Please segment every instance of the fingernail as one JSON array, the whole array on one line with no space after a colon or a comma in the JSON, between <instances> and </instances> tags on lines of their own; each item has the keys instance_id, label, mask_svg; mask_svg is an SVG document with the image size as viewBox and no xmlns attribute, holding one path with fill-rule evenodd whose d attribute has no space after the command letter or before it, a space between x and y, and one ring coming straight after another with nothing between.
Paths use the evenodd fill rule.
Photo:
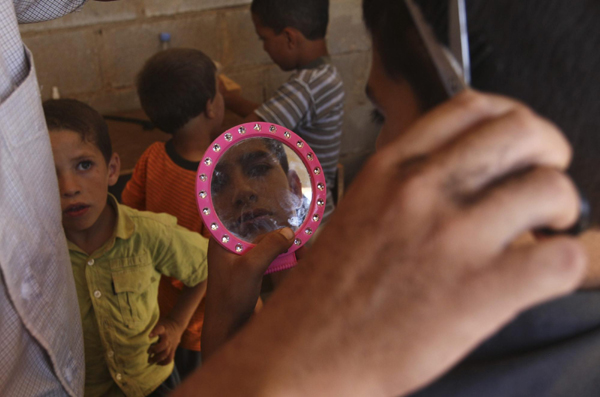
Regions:
<instances>
[{"instance_id":1,"label":"fingernail","mask_svg":"<svg viewBox=\"0 0 600 397\"><path fill-rule=\"evenodd\" d=\"M287 227L280 230L280 233L288 240L292 239L294 237L294 233L291 229Z\"/></svg>"}]
</instances>

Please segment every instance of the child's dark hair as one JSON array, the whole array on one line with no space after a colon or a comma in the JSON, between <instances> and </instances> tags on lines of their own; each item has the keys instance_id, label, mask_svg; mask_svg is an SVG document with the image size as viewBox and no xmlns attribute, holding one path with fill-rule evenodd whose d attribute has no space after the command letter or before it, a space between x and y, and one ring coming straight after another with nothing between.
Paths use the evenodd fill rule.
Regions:
<instances>
[{"instance_id":1,"label":"child's dark hair","mask_svg":"<svg viewBox=\"0 0 600 397\"><path fill-rule=\"evenodd\" d=\"M108 164L112 156L112 147L107 124L102 116L94 109L85 103L72 99L60 99L56 100L48 100L43 103L43 109L48 129L50 132L60 130L68 130L79 134L83 141L90 142L97 146Z\"/></svg>"},{"instance_id":2,"label":"child's dark hair","mask_svg":"<svg viewBox=\"0 0 600 397\"><path fill-rule=\"evenodd\" d=\"M167 133L174 134L185 125L188 121L204 112L208 101L212 100L217 93L216 78L216 67L212 60L202 52L194 49L174 48L157 53L147 61L137 77L137 89L142 108L150 119L158 128Z\"/></svg>"},{"instance_id":3,"label":"child's dark hair","mask_svg":"<svg viewBox=\"0 0 600 397\"><path fill-rule=\"evenodd\" d=\"M316 40L325 38L329 19L329 0L253 0L251 7L251 12L259 18L261 24L266 27L273 29L276 34L280 34L283 29L287 27L291 27L296 29L302 33L308 40Z\"/></svg>"}]
</instances>

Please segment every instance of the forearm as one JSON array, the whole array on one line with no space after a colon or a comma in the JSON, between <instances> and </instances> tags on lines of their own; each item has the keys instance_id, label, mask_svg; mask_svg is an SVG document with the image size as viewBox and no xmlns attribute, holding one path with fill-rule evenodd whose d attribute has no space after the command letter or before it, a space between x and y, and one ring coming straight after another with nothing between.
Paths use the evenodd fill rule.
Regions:
<instances>
[{"instance_id":1,"label":"forearm","mask_svg":"<svg viewBox=\"0 0 600 397\"><path fill-rule=\"evenodd\" d=\"M209 290L207 294L205 314L202 336L202 345L203 359L207 359L215 353L245 325L256 310L261 298L257 300L253 297L243 302L243 300L236 300L237 303L232 303L228 304L228 298L214 294ZM255 295L258 296L259 286Z\"/></svg>"},{"instance_id":2,"label":"forearm","mask_svg":"<svg viewBox=\"0 0 600 397\"><path fill-rule=\"evenodd\" d=\"M251 115L261 104L256 103L245 98L240 95L229 95L225 100L227 108L235 113L240 116L245 118Z\"/></svg>"},{"instance_id":3,"label":"forearm","mask_svg":"<svg viewBox=\"0 0 600 397\"><path fill-rule=\"evenodd\" d=\"M187 328L189 322L205 294L206 290L207 282L203 281L194 287L184 287L174 307L168 315L169 318L178 324L181 329Z\"/></svg>"}]
</instances>

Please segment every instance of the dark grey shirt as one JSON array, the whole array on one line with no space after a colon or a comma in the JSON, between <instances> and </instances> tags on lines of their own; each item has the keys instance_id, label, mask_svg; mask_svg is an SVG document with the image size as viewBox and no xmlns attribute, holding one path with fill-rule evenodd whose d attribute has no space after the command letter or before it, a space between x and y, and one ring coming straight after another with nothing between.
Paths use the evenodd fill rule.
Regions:
<instances>
[{"instance_id":1,"label":"dark grey shirt","mask_svg":"<svg viewBox=\"0 0 600 397\"><path fill-rule=\"evenodd\" d=\"M600 397L600 291L583 291L542 305L525 312L483 344L454 369L438 381L412 397L454 396L461 397L573 397Z\"/></svg>"}]
</instances>

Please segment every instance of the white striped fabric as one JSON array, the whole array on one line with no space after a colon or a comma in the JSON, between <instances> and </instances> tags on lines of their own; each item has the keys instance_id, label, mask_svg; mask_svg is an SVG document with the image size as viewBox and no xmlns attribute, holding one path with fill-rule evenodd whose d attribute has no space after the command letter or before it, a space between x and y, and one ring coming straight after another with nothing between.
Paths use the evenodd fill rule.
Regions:
<instances>
[{"instance_id":1,"label":"white striped fabric","mask_svg":"<svg viewBox=\"0 0 600 397\"><path fill-rule=\"evenodd\" d=\"M255 112L262 120L278 124L290 129L302 137L310 146L321 163L328 186L327 205L325 211L325 220L334 209L333 198L331 191L334 186L336 169L339 158L342 135L342 123L344 112L344 102L345 96L343 83L340 75L337 70L330 62L329 57L322 57L294 73L287 82L282 85L271 98L258 108Z\"/></svg>"}]
</instances>

